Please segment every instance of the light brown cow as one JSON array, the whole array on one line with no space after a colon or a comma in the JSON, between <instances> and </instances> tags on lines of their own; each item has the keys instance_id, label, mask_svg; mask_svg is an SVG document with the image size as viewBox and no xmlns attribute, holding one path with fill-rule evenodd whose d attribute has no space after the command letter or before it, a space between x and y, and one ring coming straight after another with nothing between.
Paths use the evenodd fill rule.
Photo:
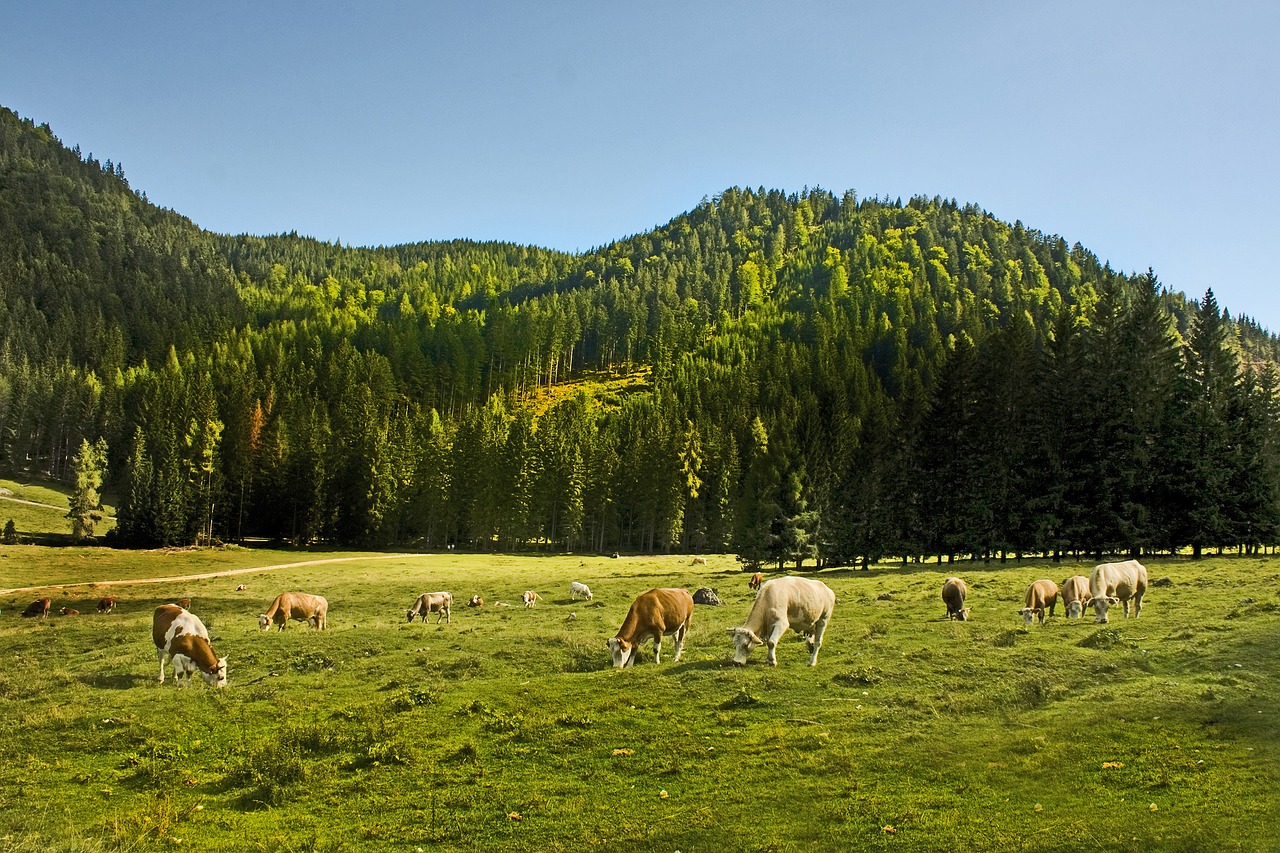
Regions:
<instances>
[{"instance_id":1,"label":"light brown cow","mask_svg":"<svg viewBox=\"0 0 1280 853\"><path fill-rule=\"evenodd\" d=\"M1033 582L1028 588L1025 595L1025 606L1019 611L1023 618L1026 625L1031 625L1037 617L1042 625L1047 615L1052 615L1057 603L1059 592L1057 584L1049 579L1040 579Z\"/></svg>"},{"instance_id":2,"label":"light brown cow","mask_svg":"<svg viewBox=\"0 0 1280 853\"><path fill-rule=\"evenodd\" d=\"M539 598L538 594L532 590L526 590L522 595L522 600L525 607L530 608L534 607L536 602Z\"/></svg>"},{"instance_id":3,"label":"light brown cow","mask_svg":"<svg viewBox=\"0 0 1280 853\"><path fill-rule=\"evenodd\" d=\"M947 615L949 620L953 619L966 622L972 609L964 606L967 595L967 586L962 579L955 577L950 577L944 580L941 595L947 610Z\"/></svg>"},{"instance_id":4,"label":"light brown cow","mask_svg":"<svg viewBox=\"0 0 1280 853\"><path fill-rule=\"evenodd\" d=\"M415 617L421 616L421 621L425 623L430 612L438 612L437 625L442 619L451 623L451 616L452 596L450 592L442 591L443 592L424 593L419 596L412 607L406 611L407 621L411 623Z\"/></svg>"},{"instance_id":5,"label":"light brown cow","mask_svg":"<svg viewBox=\"0 0 1280 853\"><path fill-rule=\"evenodd\" d=\"M654 641L655 663L660 663L660 654L663 635L674 635L675 647L675 661L679 661L694 609L693 598L687 590L680 588L655 588L639 595L632 603L618 634L606 642L616 668L629 667L635 663L637 645L651 637Z\"/></svg>"},{"instance_id":6,"label":"light brown cow","mask_svg":"<svg viewBox=\"0 0 1280 853\"><path fill-rule=\"evenodd\" d=\"M315 630L325 630L327 626L327 616L328 602L324 597L305 593L282 593L276 597L267 612L258 616L259 630L267 630L275 623L282 632L290 619L306 622Z\"/></svg>"},{"instance_id":7,"label":"light brown cow","mask_svg":"<svg viewBox=\"0 0 1280 853\"><path fill-rule=\"evenodd\" d=\"M43 619L48 616L51 606L51 599L46 597L35 600L28 605L20 616L27 618L38 618Z\"/></svg>"},{"instance_id":8,"label":"light brown cow","mask_svg":"<svg viewBox=\"0 0 1280 853\"><path fill-rule=\"evenodd\" d=\"M1083 614L1083 610L1090 600L1089 578L1077 575L1064 580L1060 588L1062 601L1068 618L1080 618Z\"/></svg>"},{"instance_id":9,"label":"light brown cow","mask_svg":"<svg viewBox=\"0 0 1280 853\"><path fill-rule=\"evenodd\" d=\"M758 590L763 582L763 573L758 571L753 574L749 580L749 588L753 590Z\"/></svg>"},{"instance_id":10,"label":"light brown cow","mask_svg":"<svg viewBox=\"0 0 1280 853\"><path fill-rule=\"evenodd\" d=\"M60 614L64 616L70 616L79 615L79 611L75 609L70 609L64 606L65 607L60 608Z\"/></svg>"},{"instance_id":11,"label":"light brown cow","mask_svg":"<svg viewBox=\"0 0 1280 853\"><path fill-rule=\"evenodd\" d=\"M1121 562L1101 564L1095 567L1090 578L1090 597L1088 604L1095 608L1095 623L1108 623L1108 610L1111 605L1123 602L1125 619L1129 618L1129 603L1133 602L1133 618L1138 618L1148 583L1147 568L1135 559Z\"/></svg>"},{"instance_id":12,"label":"light brown cow","mask_svg":"<svg viewBox=\"0 0 1280 853\"><path fill-rule=\"evenodd\" d=\"M836 598L834 591L820 581L794 576L783 576L763 584L743 625L727 629L734 642L734 663L745 666L751 650L760 645L766 645L766 664L776 666L776 647L788 628L804 636L810 654L809 666L815 666L826 628L832 615Z\"/></svg>"},{"instance_id":13,"label":"light brown cow","mask_svg":"<svg viewBox=\"0 0 1280 853\"><path fill-rule=\"evenodd\" d=\"M114 609L117 603L117 596L104 596L99 599L97 606L97 611L100 613L109 613Z\"/></svg>"},{"instance_id":14,"label":"light brown cow","mask_svg":"<svg viewBox=\"0 0 1280 853\"><path fill-rule=\"evenodd\" d=\"M163 684L166 658L172 658L175 681L182 685L184 674L188 686L192 672L199 671L205 683L221 688L227 685L227 658L217 658L211 646L207 630L198 617L178 605L166 604L157 608L153 615L153 640L156 647L159 664L159 682Z\"/></svg>"}]
</instances>

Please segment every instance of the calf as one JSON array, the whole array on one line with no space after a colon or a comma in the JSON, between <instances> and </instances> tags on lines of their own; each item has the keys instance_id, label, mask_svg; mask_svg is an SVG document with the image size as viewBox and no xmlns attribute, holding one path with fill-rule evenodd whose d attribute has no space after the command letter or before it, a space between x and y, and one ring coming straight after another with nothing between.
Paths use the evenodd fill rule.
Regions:
<instances>
[{"instance_id":1,"label":"calf","mask_svg":"<svg viewBox=\"0 0 1280 853\"><path fill-rule=\"evenodd\" d=\"M227 683L227 658L217 658L211 646L207 630L199 618L177 605L165 604L157 608L153 615L153 640L156 647L159 664L159 682L163 684L166 657L171 658L173 662L175 682L182 684L184 674L188 686L192 672L199 671L206 683L223 689Z\"/></svg>"},{"instance_id":2,"label":"calf","mask_svg":"<svg viewBox=\"0 0 1280 853\"><path fill-rule=\"evenodd\" d=\"M593 600L593 594L586 584L574 581L570 585L571 600L576 600L576 597L580 595L587 600Z\"/></svg>"},{"instance_id":3,"label":"calf","mask_svg":"<svg viewBox=\"0 0 1280 853\"><path fill-rule=\"evenodd\" d=\"M35 600L28 605L21 615L23 618L38 618L43 619L47 617L51 607L51 599L46 597Z\"/></svg>"},{"instance_id":4,"label":"calf","mask_svg":"<svg viewBox=\"0 0 1280 853\"><path fill-rule=\"evenodd\" d=\"M75 609L70 609L64 606L65 607L60 608L60 614L64 616L70 616L79 615L79 611Z\"/></svg>"},{"instance_id":5,"label":"calf","mask_svg":"<svg viewBox=\"0 0 1280 853\"><path fill-rule=\"evenodd\" d=\"M1095 622L1104 624L1108 622L1108 610L1111 605L1122 602L1125 618L1129 618L1129 602L1133 602L1133 618L1138 618L1148 583L1148 570L1136 559L1121 562L1101 564L1095 567L1089 579L1090 593L1089 605L1095 607Z\"/></svg>"},{"instance_id":6,"label":"calf","mask_svg":"<svg viewBox=\"0 0 1280 853\"><path fill-rule=\"evenodd\" d=\"M634 600L617 635L606 642L616 669L634 665L637 645L650 638L654 639L655 663L660 663L660 653L663 635L675 635L675 661L679 661L693 613L694 603L691 594L683 588L656 588L643 593Z\"/></svg>"},{"instance_id":7,"label":"calf","mask_svg":"<svg viewBox=\"0 0 1280 853\"><path fill-rule=\"evenodd\" d=\"M1060 589L1062 601L1068 618L1080 618L1083 614L1083 610L1091 598L1090 591L1089 578L1078 575L1064 580Z\"/></svg>"},{"instance_id":8,"label":"calf","mask_svg":"<svg viewBox=\"0 0 1280 853\"><path fill-rule=\"evenodd\" d=\"M1019 611L1023 618L1026 625L1031 625L1037 617L1042 625L1047 615L1052 615L1057 603L1059 592L1057 584L1050 579L1040 579L1033 582L1028 588L1025 595L1025 606Z\"/></svg>"},{"instance_id":9,"label":"calf","mask_svg":"<svg viewBox=\"0 0 1280 853\"><path fill-rule=\"evenodd\" d=\"M522 595L522 600L525 607L530 608L534 607L536 602L539 598L538 594L531 590L526 590Z\"/></svg>"},{"instance_id":10,"label":"calf","mask_svg":"<svg viewBox=\"0 0 1280 853\"><path fill-rule=\"evenodd\" d=\"M117 603L117 597L113 596L104 596L99 599L97 606L97 611L100 613L109 613L114 609Z\"/></svg>"},{"instance_id":11,"label":"calf","mask_svg":"<svg viewBox=\"0 0 1280 853\"><path fill-rule=\"evenodd\" d=\"M835 594L825 583L792 575L771 580L761 586L743 626L727 629L734 642L734 663L744 666L752 649L760 645L767 645L766 663L776 667L776 646L789 628L804 636L810 653L809 666L815 666L825 631L834 609Z\"/></svg>"},{"instance_id":12,"label":"calf","mask_svg":"<svg viewBox=\"0 0 1280 853\"><path fill-rule=\"evenodd\" d=\"M971 609L964 606L967 595L967 586L962 579L955 577L950 577L944 580L941 595L947 610L948 620L954 619L967 622Z\"/></svg>"},{"instance_id":13,"label":"calf","mask_svg":"<svg viewBox=\"0 0 1280 853\"><path fill-rule=\"evenodd\" d=\"M471 597L468 601L467 606L472 607L478 607L483 606L484 603L482 597L477 594Z\"/></svg>"},{"instance_id":14,"label":"calf","mask_svg":"<svg viewBox=\"0 0 1280 853\"><path fill-rule=\"evenodd\" d=\"M761 586L763 582L763 574L757 571L750 577L748 587L753 590L758 590Z\"/></svg>"},{"instance_id":15,"label":"calf","mask_svg":"<svg viewBox=\"0 0 1280 853\"><path fill-rule=\"evenodd\" d=\"M452 596L450 592L442 591L443 592L424 593L419 596L412 607L406 611L407 622L412 623L415 617L420 617L424 624L430 612L438 612L437 625L442 619L451 623L451 616Z\"/></svg>"},{"instance_id":16,"label":"calf","mask_svg":"<svg viewBox=\"0 0 1280 853\"><path fill-rule=\"evenodd\" d=\"M327 626L327 616L328 602L324 597L305 593L282 593L276 597L267 612L258 616L259 630L267 631L274 624L278 625L280 631L284 630L290 619L308 623L314 630L325 630Z\"/></svg>"}]
</instances>

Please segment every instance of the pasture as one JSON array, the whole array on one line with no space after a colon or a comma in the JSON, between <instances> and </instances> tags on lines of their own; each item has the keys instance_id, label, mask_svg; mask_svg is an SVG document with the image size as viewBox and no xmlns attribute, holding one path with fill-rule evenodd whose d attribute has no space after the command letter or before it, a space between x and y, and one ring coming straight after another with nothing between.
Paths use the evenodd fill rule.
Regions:
<instances>
[{"instance_id":1,"label":"pasture","mask_svg":"<svg viewBox=\"0 0 1280 853\"><path fill-rule=\"evenodd\" d=\"M0 594L0 850L388 851L513 849L558 851L1067 850L1276 850L1280 766L1275 734L1280 724L1280 564L1263 558L1149 561L1152 581L1140 621L1066 620L1061 604L1045 626L1024 627L1018 612L1029 581L1089 572L1087 564L892 565L817 573L837 594L837 606L815 669L794 633L780 643L776 670L755 650L747 667L732 666L727 629L743 622L753 595L732 557L712 556L704 567L685 557L325 554L239 550L164 553L18 547L0 549L0 586L166 576L348 556L358 559L176 583L48 590L54 610L79 600L83 615L32 622L17 615L35 593ZM635 595L654 586L715 587L727 606L697 606L682 661L654 665L649 644L632 670L613 671L605 648ZM160 686L149 624L154 606L187 596L229 664L229 688ZM315 634L296 621L283 632L259 633L256 620L279 591L323 594L330 600L329 631ZM452 623L404 623L404 613L418 592L452 591ZM968 581L972 622L948 622L939 592L949 573ZM117 613L92 615L92 603L107 590L121 598ZM595 600L569 600L572 579L589 583ZM532 610L518 605L525 588L542 595ZM484 608L465 607L472 593L484 596Z\"/></svg>"}]
</instances>

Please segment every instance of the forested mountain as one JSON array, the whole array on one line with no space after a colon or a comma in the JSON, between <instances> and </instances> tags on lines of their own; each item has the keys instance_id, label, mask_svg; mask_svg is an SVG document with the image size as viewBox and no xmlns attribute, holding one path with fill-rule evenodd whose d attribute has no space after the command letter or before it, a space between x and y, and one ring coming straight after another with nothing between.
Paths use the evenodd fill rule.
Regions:
<instances>
[{"instance_id":1,"label":"forested mountain","mask_svg":"<svg viewBox=\"0 0 1280 853\"><path fill-rule=\"evenodd\" d=\"M1119 274L1082 247L940 197L891 202L811 189L799 193L731 188L659 228L577 256L510 244L461 241L356 249L291 235L260 237L213 235L129 189L122 167L64 148L48 129L0 110L0 463L13 472L68 478L93 455L76 452L100 440L119 501L119 541L136 545L254 537L349 544L610 550L734 550L749 562L848 562L885 556L941 556L1070 551L1121 552L1273 544L1280 530L1280 423L1275 336L1220 309L1210 292L1197 302L1163 289L1153 273Z\"/></svg>"}]
</instances>

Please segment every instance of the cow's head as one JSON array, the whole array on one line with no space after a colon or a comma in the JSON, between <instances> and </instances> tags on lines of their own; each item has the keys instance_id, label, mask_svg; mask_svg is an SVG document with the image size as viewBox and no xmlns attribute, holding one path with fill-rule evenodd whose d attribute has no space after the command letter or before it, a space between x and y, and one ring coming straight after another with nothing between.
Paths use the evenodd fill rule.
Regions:
<instances>
[{"instance_id":1,"label":"cow's head","mask_svg":"<svg viewBox=\"0 0 1280 853\"><path fill-rule=\"evenodd\" d=\"M1069 618L1078 618L1082 616L1083 610L1083 604L1079 599L1073 600L1067 604L1067 614Z\"/></svg>"},{"instance_id":2,"label":"cow's head","mask_svg":"<svg viewBox=\"0 0 1280 853\"><path fill-rule=\"evenodd\" d=\"M607 639L606 646L612 654L614 668L622 668L634 662L635 648L633 644L619 637Z\"/></svg>"},{"instance_id":3,"label":"cow's head","mask_svg":"<svg viewBox=\"0 0 1280 853\"><path fill-rule=\"evenodd\" d=\"M220 688L225 688L227 685L227 658L223 657L218 659L215 665L207 672L201 671L202 677L207 684Z\"/></svg>"},{"instance_id":4,"label":"cow's head","mask_svg":"<svg viewBox=\"0 0 1280 853\"><path fill-rule=\"evenodd\" d=\"M269 629L271 624L271 618L265 614L260 614L258 617L258 621L259 629L264 631Z\"/></svg>"},{"instance_id":5,"label":"cow's head","mask_svg":"<svg viewBox=\"0 0 1280 853\"><path fill-rule=\"evenodd\" d=\"M954 618L960 621L967 621L972 608L965 607L959 610L954 613Z\"/></svg>"},{"instance_id":6,"label":"cow's head","mask_svg":"<svg viewBox=\"0 0 1280 853\"><path fill-rule=\"evenodd\" d=\"M415 617L416 613L414 609L407 609L406 614L407 622L412 623Z\"/></svg>"},{"instance_id":7,"label":"cow's head","mask_svg":"<svg viewBox=\"0 0 1280 853\"><path fill-rule=\"evenodd\" d=\"M1023 619L1025 625L1031 625L1034 623L1035 615L1035 611L1033 608L1023 607L1019 612Z\"/></svg>"},{"instance_id":8,"label":"cow's head","mask_svg":"<svg viewBox=\"0 0 1280 853\"><path fill-rule=\"evenodd\" d=\"M745 627L737 627L727 629L733 639L734 645L733 662L740 665L746 665L750 652L756 647L764 644L763 640L751 630Z\"/></svg>"},{"instance_id":9,"label":"cow's head","mask_svg":"<svg viewBox=\"0 0 1280 853\"><path fill-rule=\"evenodd\" d=\"M1111 605L1119 603L1119 599L1114 597L1106 596L1095 596L1087 603L1095 609L1095 622L1099 624L1104 624L1108 623L1108 610Z\"/></svg>"}]
</instances>

